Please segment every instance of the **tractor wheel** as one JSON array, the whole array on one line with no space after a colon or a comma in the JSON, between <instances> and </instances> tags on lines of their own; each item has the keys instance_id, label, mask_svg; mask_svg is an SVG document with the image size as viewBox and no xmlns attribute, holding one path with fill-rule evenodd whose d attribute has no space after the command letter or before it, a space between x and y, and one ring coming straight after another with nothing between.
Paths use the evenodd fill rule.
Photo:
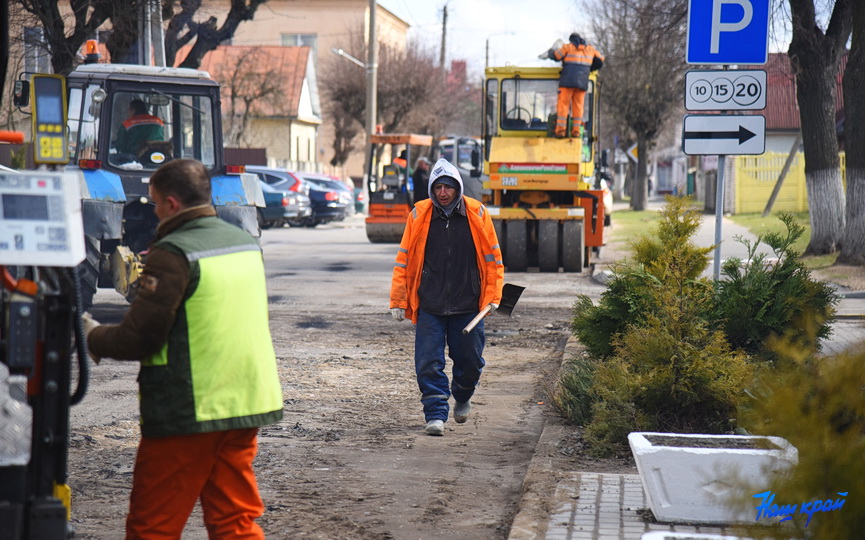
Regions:
<instances>
[{"instance_id":1,"label":"tractor wheel","mask_svg":"<svg viewBox=\"0 0 865 540\"><path fill-rule=\"evenodd\" d=\"M559 263L560 229L558 220L542 220L538 222L538 256L539 270L542 272L558 272Z\"/></svg>"},{"instance_id":2,"label":"tractor wheel","mask_svg":"<svg viewBox=\"0 0 865 540\"><path fill-rule=\"evenodd\" d=\"M528 264L527 221L523 220L511 220L506 225L506 246L505 265L510 272L526 272Z\"/></svg>"},{"instance_id":3,"label":"tractor wheel","mask_svg":"<svg viewBox=\"0 0 865 540\"><path fill-rule=\"evenodd\" d=\"M563 226L562 243L562 251L563 267L565 272L582 272L584 257L584 246L583 225L582 221L576 220L569 220L564 222Z\"/></svg>"}]
</instances>

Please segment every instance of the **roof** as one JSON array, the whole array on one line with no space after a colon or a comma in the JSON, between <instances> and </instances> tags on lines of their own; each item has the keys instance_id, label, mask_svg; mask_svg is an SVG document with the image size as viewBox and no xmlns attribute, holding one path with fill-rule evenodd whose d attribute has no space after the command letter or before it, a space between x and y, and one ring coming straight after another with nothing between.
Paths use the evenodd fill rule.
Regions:
<instances>
[{"instance_id":1,"label":"roof","mask_svg":"<svg viewBox=\"0 0 865 540\"><path fill-rule=\"evenodd\" d=\"M227 104L229 96L225 93L230 81L246 74L254 73L259 76L276 78L281 84L281 95L259 101L254 110L256 116L269 117L275 116L288 117L296 117L298 113L310 52L310 47L262 46L221 46L207 53L202 60L200 69L208 71L223 87L223 106Z\"/></svg>"},{"instance_id":2,"label":"roof","mask_svg":"<svg viewBox=\"0 0 865 540\"><path fill-rule=\"evenodd\" d=\"M767 131L798 131L800 127L800 120L795 79L789 56L785 53L771 53L765 66L742 66L743 69L761 69L767 71L767 83L766 108L762 111L755 111L752 113L765 115ZM836 118L843 116L843 96L842 79L847 60L846 53L842 58L836 78L837 85L836 94Z\"/></svg>"},{"instance_id":3,"label":"roof","mask_svg":"<svg viewBox=\"0 0 865 540\"><path fill-rule=\"evenodd\" d=\"M210 75L205 71L186 68L182 68L155 66L148 66L129 64L117 64L96 63L92 64L82 64L76 67L74 71L78 73L111 74L124 74L150 76L164 76L188 78L201 79L210 79Z\"/></svg>"}]
</instances>

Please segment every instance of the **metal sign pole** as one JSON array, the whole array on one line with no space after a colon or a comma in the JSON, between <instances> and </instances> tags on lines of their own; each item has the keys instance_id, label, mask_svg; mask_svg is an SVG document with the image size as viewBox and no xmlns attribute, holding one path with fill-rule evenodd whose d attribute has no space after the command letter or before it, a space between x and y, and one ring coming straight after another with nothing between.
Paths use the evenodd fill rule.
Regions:
<instances>
[{"instance_id":1,"label":"metal sign pole","mask_svg":"<svg viewBox=\"0 0 865 540\"><path fill-rule=\"evenodd\" d=\"M720 276L721 254L722 222L723 217L724 197L725 190L724 185L725 155L718 155L718 169L716 187L715 218L715 233L714 244L715 242L713 276L714 280L718 281Z\"/></svg>"}]
</instances>

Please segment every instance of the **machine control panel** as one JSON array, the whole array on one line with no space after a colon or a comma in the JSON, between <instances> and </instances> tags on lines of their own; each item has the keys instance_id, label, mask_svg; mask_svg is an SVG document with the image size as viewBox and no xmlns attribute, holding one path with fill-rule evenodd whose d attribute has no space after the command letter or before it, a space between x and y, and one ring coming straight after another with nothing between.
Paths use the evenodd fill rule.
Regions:
<instances>
[{"instance_id":1,"label":"machine control panel","mask_svg":"<svg viewBox=\"0 0 865 540\"><path fill-rule=\"evenodd\" d=\"M69 159L66 137L66 113L65 80L61 75L34 75L32 80L33 126L34 162L44 164L66 164Z\"/></svg>"},{"instance_id":2,"label":"machine control panel","mask_svg":"<svg viewBox=\"0 0 865 540\"><path fill-rule=\"evenodd\" d=\"M80 180L76 173L62 173L29 171L21 174L9 173L0 173L0 264L6 265L74 267L84 259L85 254L81 207Z\"/></svg>"}]
</instances>

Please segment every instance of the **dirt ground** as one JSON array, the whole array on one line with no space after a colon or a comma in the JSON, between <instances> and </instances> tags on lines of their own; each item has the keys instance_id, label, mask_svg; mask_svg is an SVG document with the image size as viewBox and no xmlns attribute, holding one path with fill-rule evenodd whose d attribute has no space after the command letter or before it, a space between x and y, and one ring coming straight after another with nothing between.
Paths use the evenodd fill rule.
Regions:
<instances>
[{"instance_id":1,"label":"dirt ground","mask_svg":"<svg viewBox=\"0 0 865 540\"><path fill-rule=\"evenodd\" d=\"M528 287L511 318L497 315L487 321L486 365L468 423L447 422L445 437L426 437L412 359L414 332L410 322L394 323L386 312L390 275L396 245L370 245L357 228L323 228L313 230L283 229L266 232L264 245L269 284L271 325L285 397L285 420L261 430L256 472L267 511L259 521L269 538L352 539L506 539L522 495L526 472L545 422L561 425L550 406L547 391L554 383L568 338L570 308L578 292L597 298L604 288L591 280L587 271L581 275L515 274L505 280ZM122 537L137 440L136 364L106 360L93 369L89 395L72 411L69 468L73 499L73 523L79 539L112 539ZM578 431L563 425L560 437L547 457L555 470L612 470L631 473L636 471L627 460L596 461L583 455ZM92 314L103 323L119 321L126 306L114 292L99 291ZM184 538L206 538L197 507L188 523ZM534 509L541 517L548 509L542 504Z\"/></svg>"}]
</instances>

